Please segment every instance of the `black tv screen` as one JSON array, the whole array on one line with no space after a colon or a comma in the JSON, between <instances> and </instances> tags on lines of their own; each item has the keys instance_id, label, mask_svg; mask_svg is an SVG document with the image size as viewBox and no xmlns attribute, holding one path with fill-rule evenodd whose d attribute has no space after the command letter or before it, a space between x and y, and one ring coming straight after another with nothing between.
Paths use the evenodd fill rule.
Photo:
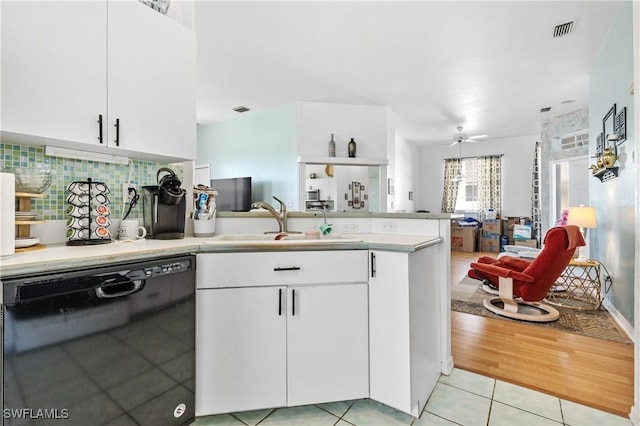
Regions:
<instances>
[{"instance_id":1,"label":"black tv screen","mask_svg":"<svg viewBox=\"0 0 640 426\"><path fill-rule=\"evenodd\" d=\"M245 212L251 210L251 177L239 177L235 178L211 179L211 188L218 191L218 195L216 199L216 206L219 211L224 211Z\"/></svg>"}]
</instances>

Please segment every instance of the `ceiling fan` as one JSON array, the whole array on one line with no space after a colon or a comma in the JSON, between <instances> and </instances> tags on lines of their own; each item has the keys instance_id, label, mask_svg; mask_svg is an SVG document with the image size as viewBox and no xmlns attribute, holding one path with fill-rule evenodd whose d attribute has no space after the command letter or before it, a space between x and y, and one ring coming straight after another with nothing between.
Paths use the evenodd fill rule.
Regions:
<instances>
[{"instance_id":1,"label":"ceiling fan","mask_svg":"<svg viewBox=\"0 0 640 426\"><path fill-rule=\"evenodd\" d=\"M462 132L463 128L461 125L456 128L459 133L453 136L453 142L448 146L455 146L456 144L465 142L468 143L475 143L479 142L478 139L483 139L487 137L485 134L470 136Z\"/></svg>"},{"instance_id":2,"label":"ceiling fan","mask_svg":"<svg viewBox=\"0 0 640 426\"><path fill-rule=\"evenodd\" d=\"M488 135L476 135L470 137L463 133L462 132L463 128L461 125L457 127L458 134L454 135L454 141L449 145L450 147L458 144L459 150L459 160L461 165L462 158L461 151L462 147L462 143L466 142L469 143L477 143L479 139L486 138ZM460 172L454 176L450 181L456 182L460 182L465 180L465 176Z\"/></svg>"}]
</instances>

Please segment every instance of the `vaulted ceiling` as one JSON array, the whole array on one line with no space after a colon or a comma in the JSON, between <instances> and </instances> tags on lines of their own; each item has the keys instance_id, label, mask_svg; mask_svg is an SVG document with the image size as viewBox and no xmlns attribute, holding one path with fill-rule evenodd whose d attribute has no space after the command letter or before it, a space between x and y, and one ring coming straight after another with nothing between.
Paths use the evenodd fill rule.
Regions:
<instances>
[{"instance_id":1,"label":"vaulted ceiling","mask_svg":"<svg viewBox=\"0 0 640 426\"><path fill-rule=\"evenodd\" d=\"M198 51L198 123L206 124L238 117L233 108L240 106L260 110L298 101L313 101L386 106L395 114L397 134L418 146L451 141L458 125L469 135L488 134L490 139L539 134L541 121L588 105L588 87L589 71L619 9L621 1L356 1L284 2L198 1L194 4ZM573 22L567 35L554 37L555 26Z\"/></svg>"}]
</instances>

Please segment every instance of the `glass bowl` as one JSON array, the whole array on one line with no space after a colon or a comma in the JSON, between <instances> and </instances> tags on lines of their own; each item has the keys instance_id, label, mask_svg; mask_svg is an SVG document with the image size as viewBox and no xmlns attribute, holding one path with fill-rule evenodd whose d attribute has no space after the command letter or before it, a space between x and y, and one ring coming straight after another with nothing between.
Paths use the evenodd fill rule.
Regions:
<instances>
[{"instance_id":1,"label":"glass bowl","mask_svg":"<svg viewBox=\"0 0 640 426\"><path fill-rule=\"evenodd\" d=\"M45 191L50 187L52 178L50 170L41 168L17 168L6 171L15 175L15 192L23 192L37 194L43 193Z\"/></svg>"}]
</instances>

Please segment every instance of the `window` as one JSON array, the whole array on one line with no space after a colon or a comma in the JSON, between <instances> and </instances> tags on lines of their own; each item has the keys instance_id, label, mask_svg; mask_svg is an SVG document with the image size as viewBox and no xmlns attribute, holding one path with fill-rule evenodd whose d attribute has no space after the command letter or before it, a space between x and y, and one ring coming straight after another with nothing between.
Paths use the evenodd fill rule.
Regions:
<instances>
[{"instance_id":1,"label":"window","mask_svg":"<svg viewBox=\"0 0 640 426\"><path fill-rule=\"evenodd\" d=\"M478 211L478 177L477 158L467 158L462 160L462 173L465 179L459 183L458 190L458 194L456 202L456 211Z\"/></svg>"}]
</instances>

